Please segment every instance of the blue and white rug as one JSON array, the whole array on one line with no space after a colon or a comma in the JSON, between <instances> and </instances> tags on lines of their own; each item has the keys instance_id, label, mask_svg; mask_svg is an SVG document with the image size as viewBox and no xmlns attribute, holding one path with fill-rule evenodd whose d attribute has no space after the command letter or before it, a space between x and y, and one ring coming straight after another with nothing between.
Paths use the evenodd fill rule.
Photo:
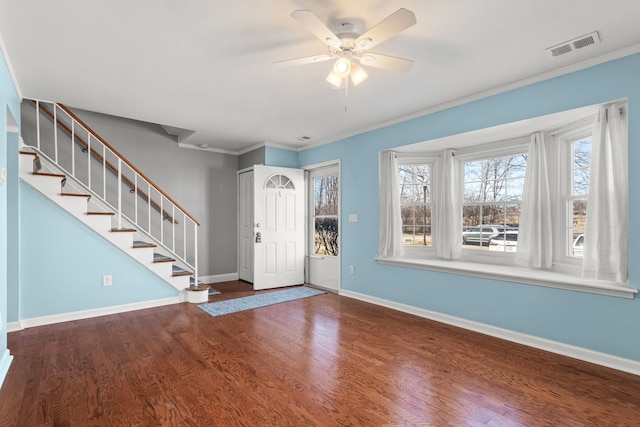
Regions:
<instances>
[{"instance_id":1,"label":"blue and white rug","mask_svg":"<svg viewBox=\"0 0 640 427\"><path fill-rule=\"evenodd\" d=\"M313 296L326 293L323 291L303 286L284 290L271 292L240 298L198 305L198 307L208 314L214 317L271 305Z\"/></svg>"}]
</instances>

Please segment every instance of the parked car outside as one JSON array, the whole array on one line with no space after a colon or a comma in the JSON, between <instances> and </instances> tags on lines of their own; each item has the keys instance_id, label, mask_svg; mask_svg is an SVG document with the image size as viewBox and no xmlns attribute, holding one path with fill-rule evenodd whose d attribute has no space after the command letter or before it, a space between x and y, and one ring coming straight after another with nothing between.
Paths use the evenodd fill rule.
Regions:
<instances>
[{"instance_id":1,"label":"parked car outside","mask_svg":"<svg viewBox=\"0 0 640 427\"><path fill-rule=\"evenodd\" d=\"M575 239L573 245L573 255L578 257L582 257L583 255L584 243L584 234L579 234Z\"/></svg>"},{"instance_id":2,"label":"parked car outside","mask_svg":"<svg viewBox=\"0 0 640 427\"><path fill-rule=\"evenodd\" d=\"M517 252L517 248L518 230L506 230L502 233L500 233L489 241L489 251L513 252Z\"/></svg>"},{"instance_id":3,"label":"parked car outside","mask_svg":"<svg viewBox=\"0 0 640 427\"><path fill-rule=\"evenodd\" d=\"M462 236L463 240L463 244L471 244L488 245L490 240L499 234L508 230L517 230L515 228L502 225L481 225L470 227L467 231L463 231Z\"/></svg>"}]
</instances>

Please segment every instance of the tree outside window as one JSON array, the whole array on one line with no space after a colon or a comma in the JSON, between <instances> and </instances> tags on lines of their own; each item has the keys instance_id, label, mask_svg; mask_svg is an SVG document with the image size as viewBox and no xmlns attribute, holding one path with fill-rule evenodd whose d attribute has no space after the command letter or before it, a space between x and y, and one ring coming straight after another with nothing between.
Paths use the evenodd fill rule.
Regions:
<instances>
[{"instance_id":1,"label":"tree outside window","mask_svg":"<svg viewBox=\"0 0 640 427\"><path fill-rule=\"evenodd\" d=\"M314 179L314 225L315 229L314 236L314 253L322 255L335 256L339 255L339 230L338 207L339 200L338 181L338 176L327 176Z\"/></svg>"},{"instance_id":2,"label":"tree outside window","mask_svg":"<svg viewBox=\"0 0 640 427\"><path fill-rule=\"evenodd\" d=\"M584 234L586 222L587 202L589 191L589 187L591 160L591 136L571 141L571 156L572 160L570 193L568 199L568 204L567 208L569 213L567 228L568 228L569 244L568 253L573 256L582 257L583 253Z\"/></svg>"},{"instance_id":3,"label":"tree outside window","mask_svg":"<svg viewBox=\"0 0 640 427\"><path fill-rule=\"evenodd\" d=\"M411 163L399 165L399 178L403 241L405 246L432 246L431 229L431 164L427 163Z\"/></svg>"},{"instance_id":4,"label":"tree outside window","mask_svg":"<svg viewBox=\"0 0 640 427\"><path fill-rule=\"evenodd\" d=\"M515 234L519 224L527 157L525 153L515 155L468 161L464 163L463 238L464 243L475 245L479 247L488 246L490 239L498 237L498 232L507 230ZM502 237L505 241L508 237L503 233ZM491 225L496 227L480 227L485 225Z\"/></svg>"}]
</instances>

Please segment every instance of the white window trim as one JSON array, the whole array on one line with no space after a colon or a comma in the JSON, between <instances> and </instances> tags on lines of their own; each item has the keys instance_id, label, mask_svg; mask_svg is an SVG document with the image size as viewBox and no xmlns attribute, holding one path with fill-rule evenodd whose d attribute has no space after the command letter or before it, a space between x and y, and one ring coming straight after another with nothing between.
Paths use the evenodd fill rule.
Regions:
<instances>
[{"instance_id":1,"label":"white window trim","mask_svg":"<svg viewBox=\"0 0 640 427\"><path fill-rule=\"evenodd\" d=\"M565 254L554 253L553 271L543 270L516 266L514 253L486 253L472 249L463 249L461 260L444 260L436 257L435 247L413 247L405 246L405 255L400 258L376 258L376 262L382 264L462 275L560 289L633 299L638 290L623 284L581 278L581 259ZM527 152L528 134L540 130L539 128L523 128L520 137L477 145L466 145L458 150L457 157L461 161L483 157L500 156ZM558 162L554 169L557 174L561 169L558 164L567 161L567 140L584 133L585 129L593 125L593 117L589 115L548 132L557 139L555 156ZM556 207L553 219L554 235L554 248L568 247L565 225L566 213L562 214L557 210L566 210L562 192L567 188L566 178L559 176L551 176L559 185L554 188L553 200L562 201ZM440 152L403 152L399 153L399 160L403 163L415 162L422 163L430 162L434 167L440 156Z\"/></svg>"}]
</instances>

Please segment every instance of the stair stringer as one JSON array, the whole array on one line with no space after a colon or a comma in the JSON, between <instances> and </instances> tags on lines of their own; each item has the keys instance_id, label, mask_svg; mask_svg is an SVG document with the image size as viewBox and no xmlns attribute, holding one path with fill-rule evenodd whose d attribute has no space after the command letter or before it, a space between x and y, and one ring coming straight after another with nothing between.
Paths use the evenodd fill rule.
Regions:
<instances>
[{"instance_id":1,"label":"stair stringer","mask_svg":"<svg viewBox=\"0 0 640 427\"><path fill-rule=\"evenodd\" d=\"M172 263L153 263L154 248L134 248L133 242L140 232L112 232L113 227L111 216L103 215L88 215L88 208L91 197L63 196L62 191L61 178L49 176L38 176L33 173L33 159L38 154L34 152L27 154L21 150L20 159L20 179L26 183L105 239L159 277L174 288L180 291L180 301L186 301L186 290L190 285L190 276L173 276L172 269ZM67 177L65 188L71 187L70 193L81 193L86 192L81 184L70 182L73 178Z\"/></svg>"}]
</instances>

